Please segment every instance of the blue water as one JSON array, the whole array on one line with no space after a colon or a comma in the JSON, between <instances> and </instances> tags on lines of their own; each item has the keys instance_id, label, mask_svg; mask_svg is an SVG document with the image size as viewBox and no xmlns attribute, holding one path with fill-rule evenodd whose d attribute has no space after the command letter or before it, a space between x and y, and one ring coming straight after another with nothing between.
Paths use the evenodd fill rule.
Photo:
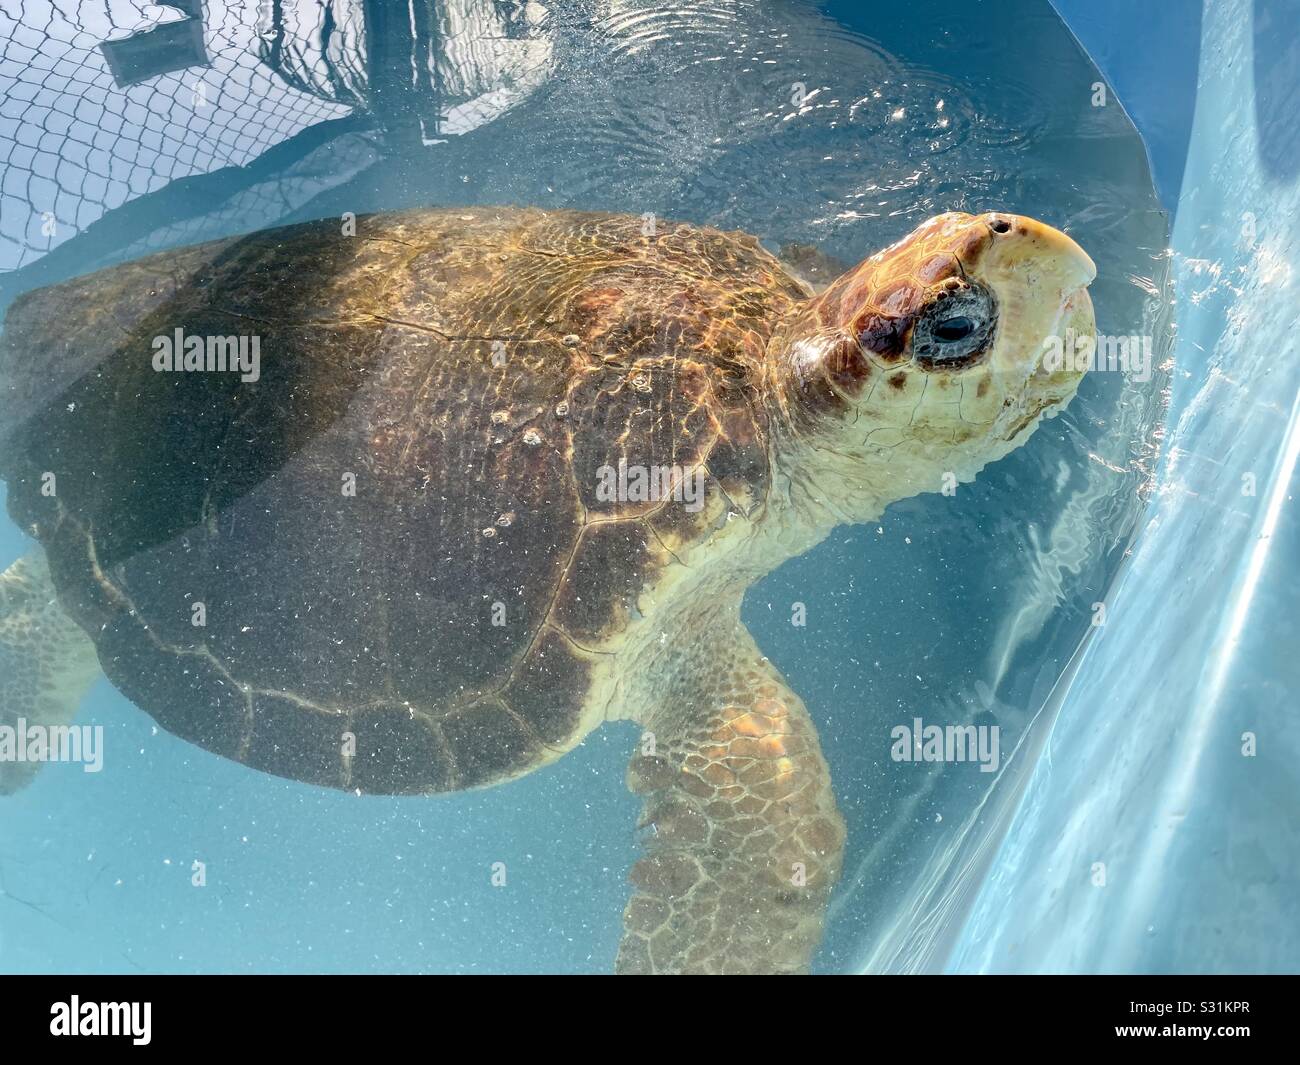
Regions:
<instances>
[{"instance_id":1,"label":"blue water","mask_svg":"<svg viewBox=\"0 0 1300 1065\"><path fill-rule=\"evenodd\" d=\"M1178 56L1159 44L1146 51L1147 35L1168 35L1168 17L1142 28L1126 16L1128 49L1160 59L1145 79L1127 64L1135 111L1159 117L1151 151L1163 173L1183 173L1172 240L1179 303L1176 365L1158 485L1140 538L1111 596L1112 620L1083 657L1047 749L947 964L957 971L1296 972L1300 964L1300 739L1295 713L1300 682L1300 588L1294 575L1300 547L1294 479L1300 450L1300 303L1294 264L1300 248L1300 141L1294 119L1300 104L1300 6L1290 0L1230 0L1185 20L1202 42ZM1162 95L1185 79L1189 59L1196 86L1194 115L1183 133ZM1083 871L1100 860L1108 865L1108 886L1098 890ZM1119 64L1115 37L1096 52Z\"/></svg>"},{"instance_id":2,"label":"blue water","mask_svg":"<svg viewBox=\"0 0 1300 1065\"><path fill-rule=\"evenodd\" d=\"M0 298L146 252L295 220L425 204L518 203L649 212L811 245L853 263L941 210L1013 209L1067 229L1099 264L1093 296L1103 332L1152 336L1159 370L1146 382L1118 373L1091 374L1071 408L957 497L906 500L869 527L843 529L751 590L744 619L817 720L850 834L845 873L818 970L1214 968L1213 953L1139 953L1084 926L1073 940L1047 918L1029 930L1015 922L1089 874L1087 846L1046 872L1039 861L1065 828L1129 742L1087 737L1086 717L1117 697L1097 690L1081 709L1068 681L1094 675L1092 604L1110 599L1162 489L1157 452L1168 401L1189 379L1171 372L1171 267L1189 292L1206 285L1176 256L1146 151L1113 91L1096 103L1101 76L1047 2L931 3L923 20L901 5L827 4L559 4L502 27L470 0L449 8L446 54L439 59L440 95L367 66L403 42L366 39L357 7L334 5L338 32L322 50L315 4L287 4L283 32L241 8L211 2L202 29L208 63L118 88L97 44L138 27L134 5L84 8L77 28L56 8L23 0L15 27L0 22L0 161ZM557 765L491 791L426 799L357 798L259 775L168 736L101 680L78 719L106 726L105 772L51 765L0 816L0 971L609 971L617 944L638 806L622 783L636 728L606 725ZM1005 752L1022 744L1001 775L890 762L890 727L915 717L1000 724ZM1134 769L1138 821L1167 816L1164 792ZM1251 811L1261 834L1285 815L1286 783L1274 803ZM26 550L17 529L0 523L0 565ZM1294 967L1294 939L1259 965ZM1062 800L1044 765L1071 767ZM1161 679L1147 677L1143 687L1161 717ZM807 628L788 624L793 601L808 604ZM193 860L207 863L208 886L190 886ZM507 863L507 886L490 885L492 863ZM1143 622L1168 603L1148 590ZM1147 858L1145 892L1163 882ZM57 216L56 234L41 233L44 211ZM1102 674L1133 669L1131 656Z\"/></svg>"}]
</instances>

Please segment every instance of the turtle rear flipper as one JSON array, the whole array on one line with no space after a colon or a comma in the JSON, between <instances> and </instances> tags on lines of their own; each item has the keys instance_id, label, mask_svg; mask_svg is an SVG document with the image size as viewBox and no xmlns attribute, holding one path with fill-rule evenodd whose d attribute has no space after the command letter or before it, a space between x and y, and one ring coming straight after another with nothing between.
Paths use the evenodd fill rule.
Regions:
<instances>
[{"instance_id":1,"label":"turtle rear flipper","mask_svg":"<svg viewBox=\"0 0 1300 1065\"><path fill-rule=\"evenodd\" d=\"M53 727L69 725L81 701L100 671L93 643L60 608L43 552L36 551L18 560L0 575L0 729L13 730L12 744L32 726ZM41 763L18 757L18 752L0 744L0 794L12 794L30 782Z\"/></svg>"},{"instance_id":2,"label":"turtle rear flipper","mask_svg":"<svg viewBox=\"0 0 1300 1065\"><path fill-rule=\"evenodd\" d=\"M806 972L821 938L827 902L840 873L845 834L813 723L804 706L738 623L733 639L694 648L685 655L692 667L675 675L664 694L661 710L650 717L642 746L653 735L655 754L635 757L629 768L628 786L645 797L641 824L647 853L631 870L635 891L626 909L617 971L630 974L671 973L769 974Z\"/></svg>"}]
</instances>

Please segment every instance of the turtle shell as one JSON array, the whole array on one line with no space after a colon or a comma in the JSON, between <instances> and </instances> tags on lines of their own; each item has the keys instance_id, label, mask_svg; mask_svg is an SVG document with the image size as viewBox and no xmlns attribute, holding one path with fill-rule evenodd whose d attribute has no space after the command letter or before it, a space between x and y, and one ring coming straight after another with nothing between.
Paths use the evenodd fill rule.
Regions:
<instances>
[{"instance_id":1,"label":"turtle shell","mask_svg":"<svg viewBox=\"0 0 1300 1065\"><path fill-rule=\"evenodd\" d=\"M0 453L11 515L43 543L62 604L92 638L110 681L168 730L209 750L281 776L368 792L427 792L478 786L517 775L560 755L609 714L609 671L630 668L616 653L641 617L640 600L733 512L761 506L768 483L763 357L775 322L808 292L749 236L608 214L466 207L308 223L163 253L22 296L10 309L0 349L6 435ZM702 479L703 493L692 507L681 493L609 492L609 472L652 467ZM165 369L168 343L182 369Z\"/></svg>"}]
</instances>

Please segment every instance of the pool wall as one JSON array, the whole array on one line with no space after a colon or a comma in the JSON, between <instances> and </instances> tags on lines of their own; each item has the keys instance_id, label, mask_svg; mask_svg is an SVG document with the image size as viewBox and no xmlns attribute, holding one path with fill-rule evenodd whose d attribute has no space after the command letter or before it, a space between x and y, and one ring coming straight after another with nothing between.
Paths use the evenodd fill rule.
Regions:
<instances>
[{"instance_id":1,"label":"pool wall","mask_svg":"<svg viewBox=\"0 0 1300 1065\"><path fill-rule=\"evenodd\" d=\"M1058 9L1101 68L1146 139L1161 192L1178 187L1171 252L1177 286L1175 367L1162 458L1141 532L1107 600L1105 619L1084 648L1014 816L949 952L931 966L956 972L1295 972L1300 946L1300 735L1295 719L1300 681L1300 628L1295 567L1300 551L1294 476L1300 445L1300 363L1295 336L1300 322L1300 149L1297 138L1300 5L1291 0L1221 0L1194 8L1058 0ZM1181 154L1180 59L1198 59L1185 159ZM1196 56L1185 42L1198 30Z\"/></svg>"}]
</instances>

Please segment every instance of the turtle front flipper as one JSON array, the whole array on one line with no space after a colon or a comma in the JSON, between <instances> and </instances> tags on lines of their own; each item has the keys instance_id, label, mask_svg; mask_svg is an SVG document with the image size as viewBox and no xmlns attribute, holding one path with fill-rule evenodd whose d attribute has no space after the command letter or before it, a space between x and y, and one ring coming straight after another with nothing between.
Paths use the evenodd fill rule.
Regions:
<instances>
[{"instance_id":1,"label":"turtle front flipper","mask_svg":"<svg viewBox=\"0 0 1300 1065\"><path fill-rule=\"evenodd\" d=\"M0 577L0 728L14 729L14 737L26 734L33 725L48 728L68 725L100 670L93 642L60 608L43 552L36 551L15 562ZM0 794L12 794L31 781L41 762L17 758L17 752L4 751L0 761Z\"/></svg>"},{"instance_id":2,"label":"turtle front flipper","mask_svg":"<svg viewBox=\"0 0 1300 1065\"><path fill-rule=\"evenodd\" d=\"M618 972L630 974L699 973L805 973L821 940L827 902L840 873L845 833L813 722L802 703L741 627L732 641L697 645L672 665L672 681L663 689L661 709L649 715L641 751L629 766L628 786L645 798L641 828L647 853L631 870L635 891L625 911Z\"/></svg>"}]
</instances>

